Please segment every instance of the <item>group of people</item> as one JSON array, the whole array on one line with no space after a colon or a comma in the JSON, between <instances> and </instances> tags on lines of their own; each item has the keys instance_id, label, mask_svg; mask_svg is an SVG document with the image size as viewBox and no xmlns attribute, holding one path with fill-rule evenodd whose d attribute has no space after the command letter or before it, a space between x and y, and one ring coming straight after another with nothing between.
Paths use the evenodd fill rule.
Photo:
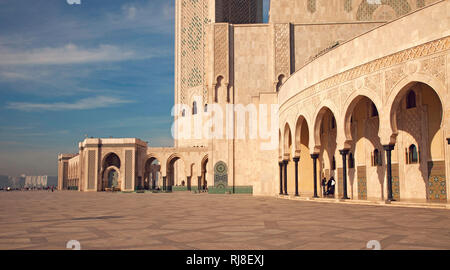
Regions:
<instances>
[{"instance_id":1,"label":"group of people","mask_svg":"<svg viewBox=\"0 0 450 270\"><path fill-rule=\"evenodd\" d=\"M52 185L53 186L37 187L19 187L21 188L13 187L0 187L0 191L40 191L44 190L54 192L57 188L56 186Z\"/></svg>"},{"instance_id":2,"label":"group of people","mask_svg":"<svg viewBox=\"0 0 450 270\"><path fill-rule=\"evenodd\" d=\"M326 177L323 177L321 184L322 186L323 192L323 196L326 197L333 196L334 198L336 182L333 176L327 181Z\"/></svg>"}]
</instances>

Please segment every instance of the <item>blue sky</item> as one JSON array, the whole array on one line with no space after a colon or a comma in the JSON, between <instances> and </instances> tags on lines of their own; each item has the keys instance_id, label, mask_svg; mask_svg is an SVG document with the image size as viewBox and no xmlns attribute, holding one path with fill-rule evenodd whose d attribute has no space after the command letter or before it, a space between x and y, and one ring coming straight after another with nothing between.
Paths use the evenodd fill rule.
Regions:
<instances>
[{"instance_id":1,"label":"blue sky","mask_svg":"<svg viewBox=\"0 0 450 270\"><path fill-rule=\"evenodd\" d=\"M172 146L171 128L172 122L171 112L174 98L174 0L82 0L80 5L69 5L66 0L0 0L0 174L14 175L23 174L42 174L57 175L57 154L77 152L77 145L86 135L96 137L136 137L149 142L151 146Z\"/></svg>"}]
</instances>

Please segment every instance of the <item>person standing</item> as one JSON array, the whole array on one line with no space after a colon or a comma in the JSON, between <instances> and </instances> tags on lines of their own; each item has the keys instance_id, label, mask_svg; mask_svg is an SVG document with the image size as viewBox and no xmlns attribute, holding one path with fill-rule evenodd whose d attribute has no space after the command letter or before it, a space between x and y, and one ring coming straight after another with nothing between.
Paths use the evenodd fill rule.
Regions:
<instances>
[{"instance_id":1,"label":"person standing","mask_svg":"<svg viewBox=\"0 0 450 270\"><path fill-rule=\"evenodd\" d=\"M324 176L321 182L322 189L323 193L323 197L327 196L326 195L326 190L327 180L325 176Z\"/></svg>"},{"instance_id":2,"label":"person standing","mask_svg":"<svg viewBox=\"0 0 450 270\"><path fill-rule=\"evenodd\" d=\"M332 176L329 181L329 184L330 188L328 192L328 195L332 195L334 197L335 192L335 188L336 182L333 176Z\"/></svg>"}]
</instances>

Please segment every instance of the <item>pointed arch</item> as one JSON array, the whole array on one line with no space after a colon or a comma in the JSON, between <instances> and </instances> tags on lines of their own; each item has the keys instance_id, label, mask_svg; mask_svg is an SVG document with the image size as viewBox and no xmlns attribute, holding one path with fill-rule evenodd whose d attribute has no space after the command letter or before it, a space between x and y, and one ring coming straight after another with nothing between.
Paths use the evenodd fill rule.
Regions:
<instances>
[{"instance_id":1,"label":"pointed arch","mask_svg":"<svg viewBox=\"0 0 450 270\"><path fill-rule=\"evenodd\" d=\"M345 112L343 120L344 120L343 127L344 125L344 130L345 142L346 146L352 142L351 122L353 113L355 108L358 104L360 102L364 99L368 99L374 106L377 111L378 115L382 107L382 103L378 96L372 93L372 91L365 89L366 90L354 92L346 101L346 103L344 106L344 112Z\"/></svg>"},{"instance_id":2,"label":"pointed arch","mask_svg":"<svg viewBox=\"0 0 450 270\"><path fill-rule=\"evenodd\" d=\"M286 123L284 128L283 143L283 158L285 159L289 159L291 155L290 150L291 152L292 142L292 134L291 129L289 125L289 123Z\"/></svg>"},{"instance_id":3,"label":"pointed arch","mask_svg":"<svg viewBox=\"0 0 450 270\"><path fill-rule=\"evenodd\" d=\"M275 88L276 92L280 92L279 91L281 87L285 81L286 80L286 76L283 74L279 74L278 78L277 76L276 90Z\"/></svg>"},{"instance_id":4,"label":"pointed arch","mask_svg":"<svg viewBox=\"0 0 450 270\"><path fill-rule=\"evenodd\" d=\"M325 100L319 107L318 105L318 109L314 115L314 127L313 131L314 139L314 151L318 151L316 150L321 147L321 142L320 133L323 120L323 119L327 112L331 113L331 114L335 119L339 119L339 115L337 113L338 111L335 105L329 100ZM339 132L336 133L339 135Z\"/></svg>"},{"instance_id":5,"label":"pointed arch","mask_svg":"<svg viewBox=\"0 0 450 270\"><path fill-rule=\"evenodd\" d=\"M308 134L308 144L305 145L309 148L309 127L307 119L304 115L300 115L297 119L295 133L295 156L298 156L301 150L302 140L302 133L307 132Z\"/></svg>"},{"instance_id":6,"label":"pointed arch","mask_svg":"<svg viewBox=\"0 0 450 270\"><path fill-rule=\"evenodd\" d=\"M113 152L109 152L109 153L105 155L102 161L102 168L103 170L110 166L115 166L120 169L121 165L121 161L119 156L117 153Z\"/></svg>"},{"instance_id":7,"label":"pointed arch","mask_svg":"<svg viewBox=\"0 0 450 270\"><path fill-rule=\"evenodd\" d=\"M395 143L398 132L398 128L396 119L397 117L397 109L400 105L401 101L407 92L417 83L422 83L432 88L437 95L441 103L443 109L442 112L442 119L447 119L445 113L448 109L448 105L446 102L446 88L440 81L433 77L425 74L420 74L416 73L416 74L411 75L404 78L400 81L389 91L389 95L385 105L384 114L379 116L383 118L383 122L390 123L390 125L384 125L382 130L380 127L380 137L384 140L384 144ZM443 120L441 125L447 124Z\"/></svg>"}]
</instances>

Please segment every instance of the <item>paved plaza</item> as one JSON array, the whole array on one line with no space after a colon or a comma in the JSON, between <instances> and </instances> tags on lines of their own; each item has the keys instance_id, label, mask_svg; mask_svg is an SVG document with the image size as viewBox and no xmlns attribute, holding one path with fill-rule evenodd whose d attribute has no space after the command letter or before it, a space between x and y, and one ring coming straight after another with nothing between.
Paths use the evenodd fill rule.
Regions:
<instances>
[{"instance_id":1,"label":"paved plaza","mask_svg":"<svg viewBox=\"0 0 450 270\"><path fill-rule=\"evenodd\" d=\"M268 197L255 197L247 195L226 195L194 194L182 192L170 194L96 193L30 191L28 192L0 192L0 249L66 249L66 243L71 240L79 241L82 249L223 249L228 250L243 249L248 250L271 249L366 249L367 241L374 240L380 241L382 249L450 249L450 210L338 204L286 200Z\"/></svg>"}]
</instances>

